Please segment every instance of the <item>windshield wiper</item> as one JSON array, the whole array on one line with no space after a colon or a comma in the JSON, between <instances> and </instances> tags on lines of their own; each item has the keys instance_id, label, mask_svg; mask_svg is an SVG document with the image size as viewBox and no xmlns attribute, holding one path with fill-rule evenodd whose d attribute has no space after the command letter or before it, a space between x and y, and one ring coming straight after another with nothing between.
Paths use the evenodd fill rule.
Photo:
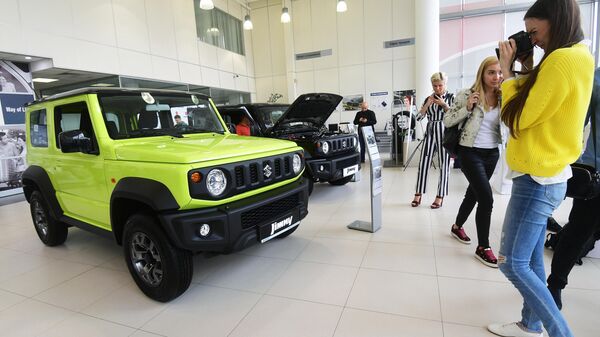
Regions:
<instances>
[{"instance_id":1,"label":"windshield wiper","mask_svg":"<svg viewBox=\"0 0 600 337\"><path fill-rule=\"evenodd\" d=\"M165 135L178 138L183 138L183 137L180 133L175 130L169 129L141 129L137 130L131 131L131 134L137 133L141 135L148 136L163 136Z\"/></svg>"},{"instance_id":2,"label":"windshield wiper","mask_svg":"<svg viewBox=\"0 0 600 337\"><path fill-rule=\"evenodd\" d=\"M179 132L184 134L199 133L213 133L224 134L224 131L213 130L209 129L192 128L188 128L180 131Z\"/></svg>"}]
</instances>

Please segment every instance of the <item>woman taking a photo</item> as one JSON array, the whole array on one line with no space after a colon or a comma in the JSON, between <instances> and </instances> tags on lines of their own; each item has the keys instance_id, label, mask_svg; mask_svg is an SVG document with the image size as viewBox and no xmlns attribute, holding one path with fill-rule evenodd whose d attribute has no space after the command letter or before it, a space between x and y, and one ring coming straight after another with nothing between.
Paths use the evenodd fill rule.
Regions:
<instances>
[{"instance_id":1,"label":"woman taking a photo","mask_svg":"<svg viewBox=\"0 0 600 337\"><path fill-rule=\"evenodd\" d=\"M438 155L438 160L440 167L440 173L436 198L430 207L436 209L442 207L444 197L448 192L449 164L449 155L442 145L444 127L442 122L444 114L448 111L454 100L454 95L446 91L446 84L447 76L442 72L436 72L430 77L433 90L433 93L427 97L420 110L418 120L427 116L428 120L423 148L421 153L418 170L416 190L411 206L416 207L420 205L422 196L426 191L429 168L436 148Z\"/></svg>"},{"instance_id":2,"label":"woman taking a photo","mask_svg":"<svg viewBox=\"0 0 600 337\"><path fill-rule=\"evenodd\" d=\"M456 220L451 229L451 235L463 244L470 244L471 240L464 231L463 226L477 202L476 218L475 219L477 231L478 245L475 252L475 257L485 265L493 268L497 268L497 260L489 244L489 233L493 200L493 194L489 181L495 169L499 156L498 145L501 141L500 124L500 94L499 87L502 80L502 75L497 57L491 56L483 60L479 67L475 82L469 89L464 90L457 94L456 102L444 118L444 126L449 127L464 122L459 142L458 155L461 161L461 169L469 183L467 190L458 212Z\"/></svg>"},{"instance_id":3,"label":"woman taking a photo","mask_svg":"<svg viewBox=\"0 0 600 337\"><path fill-rule=\"evenodd\" d=\"M584 119L592 90L594 67L594 61L587 46L581 43L584 37L581 27L579 6L575 0L537 0L526 13L524 18L526 30L533 44L544 50L544 55L539 64L526 76L515 79L512 68L516 53L516 44L514 40L499 42L501 68L506 79L502 85L504 103L502 107L502 121L511 129L507 149L507 160L513 180L512 192L504 220L499 258L499 268L518 290L524 300L520 322L488 325L488 330L500 336L541 336L543 326L551 337L573 337L572 333L547 288L543 260L544 239L547 219L563 200L566 192L566 183L572 174L569 164L575 162L581 153Z\"/></svg>"}]
</instances>

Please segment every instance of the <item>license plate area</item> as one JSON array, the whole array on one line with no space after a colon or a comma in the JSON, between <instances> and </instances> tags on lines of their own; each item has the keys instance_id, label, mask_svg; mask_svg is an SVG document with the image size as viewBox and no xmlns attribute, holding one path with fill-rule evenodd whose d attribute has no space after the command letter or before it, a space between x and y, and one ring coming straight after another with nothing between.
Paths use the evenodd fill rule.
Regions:
<instances>
[{"instance_id":1,"label":"license plate area","mask_svg":"<svg viewBox=\"0 0 600 337\"><path fill-rule=\"evenodd\" d=\"M298 210L297 209L285 215L267 223L263 225L259 226L259 239L262 244L270 240L287 231L292 229L300 224L300 219Z\"/></svg>"},{"instance_id":2,"label":"license plate area","mask_svg":"<svg viewBox=\"0 0 600 337\"><path fill-rule=\"evenodd\" d=\"M343 169L343 177L346 177L355 174L358 170L358 164L351 166Z\"/></svg>"}]
</instances>

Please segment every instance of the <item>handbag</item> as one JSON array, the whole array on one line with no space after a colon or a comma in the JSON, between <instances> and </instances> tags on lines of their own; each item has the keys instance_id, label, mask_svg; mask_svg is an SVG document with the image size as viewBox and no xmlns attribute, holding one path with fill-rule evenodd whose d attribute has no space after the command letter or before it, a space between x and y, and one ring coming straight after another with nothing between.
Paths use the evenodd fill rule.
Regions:
<instances>
[{"instance_id":1,"label":"handbag","mask_svg":"<svg viewBox=\"0 0 600 337\"><path fill-rule=\"evenodd\" d=\"M445 127L444 132L442 143L442 145L450 155L455 156L457 155L460 138L462 131L462 123L459 123L451 127Z\"/></svg>"},{"instance_id":2,"label":"handbag","mask_svg":"<svg viewBox=\"0 0 600 337\"><path fill-rule=\"evenodd\" d=\"M579 163L571 163L572 177L567 182L567 187L566 196L576 199L588 200L597 197L600 193L600 174L597 169L596 165L592 166ZM595 113L591 115L593 145L594 143L594 163L596 163L597 154L596 151L596 136Z\"/></svg>"}]
</instances>

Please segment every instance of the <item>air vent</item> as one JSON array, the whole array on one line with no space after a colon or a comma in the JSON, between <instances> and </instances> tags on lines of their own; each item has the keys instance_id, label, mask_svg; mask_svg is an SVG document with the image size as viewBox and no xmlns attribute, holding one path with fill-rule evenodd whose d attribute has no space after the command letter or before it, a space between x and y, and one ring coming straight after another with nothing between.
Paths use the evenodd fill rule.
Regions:
<instances>
[{"instance_id":1,"label":"air vent","mask_svg":"<svg viewBox=\"0 0 600 337\"><path fill-rule=\"evenodd\" d=\"M296 60L303 60L315 58L332 55L332 49L328 49L319 51L312 52L300 53L295 55Z\"/></svg>"},{"instance_id":2,"label":"air vent","mask_svg":"<svg viewBox=\"0 0 600 337\"><path fill-rule=\"evenodd\" d=\"M388 41L384 41L384 48L393 48L411 45L415 44L415 38L409 38L407 39L401 39Z\"/></svg>"}]
</instances>

